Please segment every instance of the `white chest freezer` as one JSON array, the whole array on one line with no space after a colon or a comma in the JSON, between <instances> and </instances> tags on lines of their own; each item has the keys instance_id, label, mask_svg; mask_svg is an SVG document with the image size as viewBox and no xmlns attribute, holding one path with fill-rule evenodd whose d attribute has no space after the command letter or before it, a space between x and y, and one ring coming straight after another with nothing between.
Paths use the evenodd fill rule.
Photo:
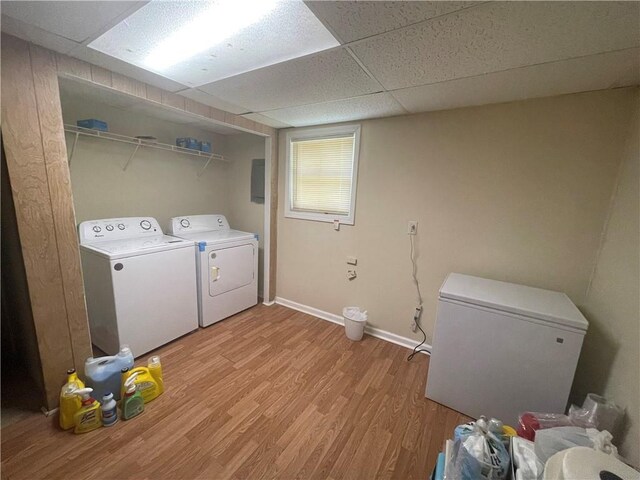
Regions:
<instances>
[{"instance_id":1,"label":"white chest freezer","mask_svg":"<svg viewBox=\"0 0 640 480\"><path fill-rule=\"evenodd\" d=\"M427 378L426 397L474 418L484 415L501 419L506 424L515 425L519 414L525 411L564 413L588 322L567 296L562 293L459 274L451 272L440 289L432 352Z\"/></svg>"}]
</instances>

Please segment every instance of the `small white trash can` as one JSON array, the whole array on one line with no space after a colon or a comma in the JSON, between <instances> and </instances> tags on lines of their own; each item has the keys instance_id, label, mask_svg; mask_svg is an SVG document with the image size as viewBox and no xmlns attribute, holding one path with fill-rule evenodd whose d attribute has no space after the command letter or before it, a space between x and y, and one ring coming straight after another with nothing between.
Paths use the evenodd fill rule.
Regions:
<instances>
[{"instance_id":1,"label":"small white trash can","mask_svg":"<svg viewBox=\"0 0 640 480\"><path fill-rule=\"evenodd\" d=\"M353 341L359 341L362 339L367 319L367 311L363 311L358 307L345 307L343 310L343 315L345 326L346 337Z\"/></svg>"}]
</instances>

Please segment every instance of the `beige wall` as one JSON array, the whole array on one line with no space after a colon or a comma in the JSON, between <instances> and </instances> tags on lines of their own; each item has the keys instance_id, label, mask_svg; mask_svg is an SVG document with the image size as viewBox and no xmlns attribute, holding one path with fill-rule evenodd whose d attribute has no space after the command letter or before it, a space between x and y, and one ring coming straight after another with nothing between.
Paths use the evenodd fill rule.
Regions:
<instances>
[{"instance_id":1,"label":"beige wall","mask_svg":"<svg viewBox=\"0 0 640 480\"><path fill-rule=\"evenodd\" d=\"M233 186L229 192L229 221L232 228L259 234L259 278L258 287L259 295L263 297L264 231L264 205L251 202L250 196L251 168L253 159L265 159L265 138L250 134L232 135L226 139L226 147L225 154L232 162L229 174L229 184Z\"/></svg>"},{"instance_id":2,"label":"beige wall","mask_svg":"<svg viewBox=\"0 0 640 480\"><path fill-rule=\"evenodd\" d=\"M165 230L171 217L188 214L220 213L229 216L229 179L232 165L214 160L200 177L196 176L205 163L206 159L152 149L139 149L126 171L121 170L133 151L135 146L80 136L71 164L71 177L77 221L104 218L132 216L154 216ZM111 132L127 135L153 135L162 143L174 144L176 137L190 136L211 141L215 153L224 153L225 136L203 131L188 125L181 125L146 116L141 113L126 111L94 101L74 98L64 95L61 99L65 124L75 124L77 119L98 118L106 121ZM70 151L74 135L66 133L67 144Z\"/></svg>"},{"instance_id":3,"label":"beige wall","mask_svg":"<svg viewBox=\"0 0 640 480\"><path fill-rule=\"evenodd\" d=\"M407 221L418 220L418 274L426 308L421 322L431 343L438 290L447 273L454 271L563 291L578 304L583 304L621 156L631 110L632 89L620 89L519 102L374 120L363 121L355 225L336 232L331 224L284 218L284 130L280 134L280 202L278 232L277 296L336 314L346 305L361 305L368 310L371 325L405 337L421 339L409 329L417 299L411 278ZM346 255L358 256L357 279L351 282L346 279Z\"/></svg>"},{"instance_id":4,"label":"beige wall","mask_svg":"<svg viewBox=\"0 0 640 480\"><path fill-rule=\"evenodd\" d=\"M590 323L590 331L584 346L575 381L574 396L580 403L586 393L595 392L612 399L627 410L626 429L622 432L624 441L620 450L634 465L640 466L640 331L640 252L640 210L639 206L640 192L640 101L637 95L635 101L635 115L630 125L632 134L627 145L611 210L596 268L583 310Z\"/></svg>"}]
</instances>

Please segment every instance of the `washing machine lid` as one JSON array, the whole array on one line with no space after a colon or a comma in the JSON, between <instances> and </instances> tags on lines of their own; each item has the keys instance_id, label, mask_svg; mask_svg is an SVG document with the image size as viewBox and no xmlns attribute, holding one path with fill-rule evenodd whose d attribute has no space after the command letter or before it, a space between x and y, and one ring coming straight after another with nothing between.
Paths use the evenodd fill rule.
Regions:
<instances>
[{"instance_id":1,"label":"washing machine lid","mask_svg":"<svg viewBox=\"0 0 640 480\"><path fill-rule=\"evenodd\" d=\"M132 238L109 241L103 241L95 243L81 245L81 248L92 251L112 260L122 258L176 249L181 248L194 247L193 242L183 239L166 235L158 235L141 238Z\"/></svg>"},{"instance_id":2,"label":"washing machine lid","mask_svg":"<svg viewBox=\"0 0 640 480\"><path fill-rule=\"evenodd\" d=\"M255 234L231 229L219 230L199 232L189 233L181 233L179 236L184 239L191 240L197 244L204 243L208 246L232 242L245 241L252 241L256 239Z\"/></svg>"},{"instance_id":3,"label":"washing machine lid","mask_svg":"<svg viewBox=\"0 0 640 480\"><path fill-rule=\"evenodd\" d=\"M588 322L578 309L564 293L521 285L455 273L450 273L441 288L439 293L440 299L449 299L539 319L554 323L558 325L586 331L588 327Z\"/></svg>"}]
</instances>

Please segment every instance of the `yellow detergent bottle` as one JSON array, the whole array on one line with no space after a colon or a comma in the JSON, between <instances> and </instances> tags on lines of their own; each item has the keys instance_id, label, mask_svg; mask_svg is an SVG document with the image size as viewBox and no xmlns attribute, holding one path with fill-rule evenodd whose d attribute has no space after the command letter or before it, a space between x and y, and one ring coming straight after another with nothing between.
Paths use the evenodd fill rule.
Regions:
<instances>
[{"instance_id":1,"label":"yellow detergent bottle","mask_svg":"<svg viewBox=\"0 0 640 480\"><path fill-rule=\"evenodd\" d=\"M82 404L81 400L75 393L76 391L85 387L84 383L79 379L75 369L71 369L67 371L67 381L61 389L59 401L59 419L60 427L64 430L68 430L74 427L74 414L81 408Z\"/></svg>"},{"instance_id":2,"label":"yellow detergent bottle","mask_svg":"<svg viewBox=\"0 0 640 480\"><path fill-rule=\"evenodd\" d=\"M148 363L148 368L150 373L156 381L158 385L159 389L159 394L164 393L164 386L163 379L162 368L159 356L154 356L149 358Z\"/></svg>"},{"instance_id":3,"label":"yellow detergent bottle","mask_svg":"<svg viewBox=\"0 0 640 480\"><path fill-rule=\"evenodd\" d=\"M75 425L74 434L85 433L96 429L102 426L102 418L100 406L100 403L90 396L94 389L88 388L84 388L75 391L75 394L82 398L82 406L74 415L74 421Z\"/></svg>"},{"instance_id":4,"label":"yellow detergent bottle","mask_svg":"<svg viewBox=\"0 0 640 480\"><path fill-rule=\"evenodd\" d=\"M126 380L132 375L136 374L135 383L137 391L139 391L143 398L145 403L150 402L162 393L163 387L151 373L149 368L145 367L137 367L130 370L123 369L122 374L122 382L121 397L124 398ZM158 367L154 365L152 369L157 376L158 373ZM160 368L160 376L161 374L161 366Z\"/></svg>"}]
</instances>

